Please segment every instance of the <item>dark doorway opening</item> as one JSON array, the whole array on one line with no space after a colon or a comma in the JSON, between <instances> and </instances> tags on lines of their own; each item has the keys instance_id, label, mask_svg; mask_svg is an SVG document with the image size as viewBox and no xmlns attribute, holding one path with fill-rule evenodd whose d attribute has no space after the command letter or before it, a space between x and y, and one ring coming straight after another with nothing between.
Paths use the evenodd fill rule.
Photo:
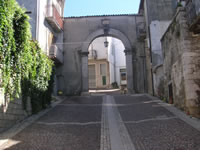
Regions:
<instances>
[{"instance_id":1,"label":"dark doorway opening","mask_svg":"<svg viewBox=\"0 0 200 150\"><path fill-rule=\"evenodd\" d=\"M173 86L171 82L168 86L169 96L169 103L172 104L174 103L173 96Z\"/></svg>"}]
</instances>

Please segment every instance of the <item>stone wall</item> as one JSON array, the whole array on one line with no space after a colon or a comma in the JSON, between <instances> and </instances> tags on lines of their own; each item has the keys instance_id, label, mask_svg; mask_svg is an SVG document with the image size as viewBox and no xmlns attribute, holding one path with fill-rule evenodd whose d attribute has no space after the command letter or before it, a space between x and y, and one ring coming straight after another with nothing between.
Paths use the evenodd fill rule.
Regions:
<instances>
[{"instance_id":1,"label":"stone wall","mask_svg":"<svg viewBox=\"0 0 200 150\"><path fill-rule=\"evenodd\" d=\"M200 35L195 35L189 31L188 26L186 20L186 13L184 8L178 8L178 9L169 27L166 32L162 38L162 45L164 56L164 77L165 93L165 97L169 98L169 91L168 86L172 83L173 90L173 94L174 104L181 109L185 110L187 114L190 114L196 117L200 117L200 59Z\"/></svg>"},{"instance_id":2,"label":"stone wall","mask_svg":"<svg viewBox=\"0 0 200 150\"><path fill-rule=\"evenodd\" d=\"M0 133L8 129L14 125L18 122L24 120L27 116L31 114L30 105L30 101L28 106L27 104L28 111L29 110L28 112L23 109L22 99L16 99L10 102L8 102L5 100L3 95L1 91L0 93Z\"/></svg>"}]
</instances>

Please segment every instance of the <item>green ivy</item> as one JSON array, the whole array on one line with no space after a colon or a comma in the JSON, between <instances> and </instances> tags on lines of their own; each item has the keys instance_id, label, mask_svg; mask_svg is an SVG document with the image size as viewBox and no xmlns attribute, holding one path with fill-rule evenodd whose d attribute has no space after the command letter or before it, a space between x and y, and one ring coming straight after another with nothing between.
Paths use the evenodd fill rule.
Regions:
<instances>
[{"instance_id":1,"label":"green ivy","mask_svg":"<svg viewBox=\"0 0 200 150\"><path fill-rule=\"evenodd\" d=\"M0 62L2 81L2 86L4 90L5 96L10 96L14 93L15 89L15 84L12 84L12 78L15 77L13 67L14 69L14 58L13 53L15 53L16 49L15 41L14 37L13 22L14 13L15 7L14 9L15 1L13 0L0 0L0 44ZM19 92L17 91L16 91L17 93Z\"/></svg>"},{"instance_id":2,"label":"green ivy","mask_svg":"<svg viewBox=\"0 0 200 150\"><path fill-rule=\"evenodd\" d=\"M51 95L52 91L53 81L51 77L53 76L52 71L53 63L43 52L39 45L36 41L31 41L31 36L29 20L29 16L25 14L25 10L18 5L15 0L0 0L0 63L0 67L2 79L1 83L1 87L4 89L4 93L7 99L13 99L18 98L22 96L24 104L26 107L26 102L29 97L31 100L33 114L37 112L43 108L45 108L47 104L50 104Z\"/></svg>"},{"instance_id":3,"label":"green ivy","mask_svg":"<svg viewBox=\"0 0 200 150\"><path fill-rule=\"evenodd\" d=\"M29 76L22 79L22 88L23 94L22 92L23 100L26 107L26 101L29 96L31 99L31 101L33 113L35 113L44 108L48 105L50 104L51 96L52 91L53 81L51 77L53 76L52 72L53 70L52 69L53 63L49 59L43 52L36 41L32 41L30 42L31 48L31 55L32 57L30 62L31 62L29 70Z\"/></svg>"}]
</instances>

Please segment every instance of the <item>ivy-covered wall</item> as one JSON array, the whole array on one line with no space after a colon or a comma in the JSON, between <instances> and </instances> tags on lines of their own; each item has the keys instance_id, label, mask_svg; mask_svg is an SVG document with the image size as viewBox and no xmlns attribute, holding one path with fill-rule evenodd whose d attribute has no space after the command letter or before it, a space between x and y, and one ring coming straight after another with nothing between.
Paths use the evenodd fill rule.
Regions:
<instances>
[{"instance_id":1,"label":"ivy-covered wall","mask_svg":"<svg viewBox=\"0 0 200 150\"><path fill-rule=\"evenodd\" d=\"M26 103L28 99L31 99L32 113L36 113L50 104L53 80L52 82L51 78L53 69L53 62L44 54L39 45L36 41L30 40L32 39L29 21L29 16L25 14L25 10L18 5L15 0L0 0L0 63L0 75L1 79L0 84L2 90L0 94L3 95L3 101L1 95L1 101L5 102L0 104L5 105L0 107L1 108L5 107L10 101L14 101L17 99L22 98L23 102L23 109L26 110ZM6 111L4 108L4 114Z\"/></svg>"}]
</instances>

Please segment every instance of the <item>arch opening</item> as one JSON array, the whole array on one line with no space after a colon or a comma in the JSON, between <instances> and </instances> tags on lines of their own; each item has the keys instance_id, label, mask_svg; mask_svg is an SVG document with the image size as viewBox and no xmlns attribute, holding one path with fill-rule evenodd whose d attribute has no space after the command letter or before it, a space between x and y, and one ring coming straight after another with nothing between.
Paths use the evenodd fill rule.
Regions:
<instances>
[{"instance_id":1,"label":"arch opening","mask_svg":"<svg viewBox=\"0 0 200 150\"><path fill-rule=\"evenodd\" d=\"M125 64L121 71L122 72L122 76L126 76L126 78L124 82L126 82L126 87L124 88L123 86L122 88L131 93L134 93L135 89L134 90L133 76L134 78L133 71L133 62L132 51L132 47L129 40L128 39L123 33L119 31L114 29L111 29L110 28L108 36L107 34L106 37L111 37L116 40L121 41L121 46L122 44L121 50L124 54L123 55L125 59ZM82 91L84 92L88 92L91 87L89 86L91 81L89 79L90 74L89 73L93 68L93 74L94 72L94 66L89 66L88 57L88 55L84 55L82 58ZM105 38L105 35L103 29L99 29L88 36L88 37L82 46L82 50L81 50L83 54L89 54L89 58L90 56L90 55L88 51L91 47L90 46L95 40L96 39L103 37ZM106 77L110 79L109 81L105 81L105 77L99 76L103 78L99 79L94 79L93 78L93 83L96 80L96 86L95 84L92 86L97 87L98 87L98 82L103 83L104 81L104 85L106 83L113 84L110 82L115 80L111 80L111 77ZM120 86L120 82L119 80L118 86ZM111 85L107 86L108 87L112 87ZM98 70L100 70L100 64ZM94 78L95 75L93 75L93 77Z\"/></svg>"},{"instance_id":2,"label":"arch opening","mask_svg":"<svg viewBox=\"0 0 200 150\"><path fill-rule=\"evenodd\" d=\"M125 52L124 54L125 47L121 40L118 39L110 36L102 36L95 38L90 44L88 50L89 54L88 55L88 73L89 91L90 93L97 92L109 92L118 91L120 90L125 93L127 90L127 78L126 65L126 61Z\"/></svg>"}]
</instances>

